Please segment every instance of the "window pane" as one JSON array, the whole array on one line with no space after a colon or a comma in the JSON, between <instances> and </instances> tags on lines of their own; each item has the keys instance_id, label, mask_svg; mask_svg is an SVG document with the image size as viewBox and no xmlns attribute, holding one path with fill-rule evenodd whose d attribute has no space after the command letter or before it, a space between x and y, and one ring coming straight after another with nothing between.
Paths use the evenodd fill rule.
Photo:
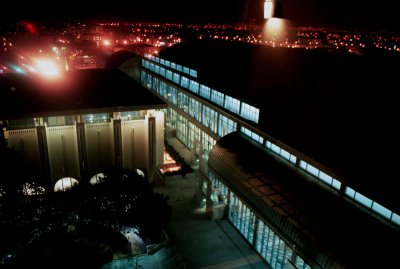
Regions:
<instances>
[{"instance_id":1,"label":"window pane","mask_svg":"<svg viewBox=\"0 0 400 269\"><path fill-rule=\"evenodd\" d=\"M280 155L284 158L288 160L289 160L290 156L290 153L282 149L281 150Z\"/></svg>"},{"instance_id":2,"label":"window pane","mask_svg":"<svg viewBox=\"0 0 400 269\"><path fill-rule=\"evenodd\" d=\"M300 163L300 167L304 169L305 171L308 164L305 162L301 160Z\"/></svg>"},{"instance_id":3,"label":"window pane","mask_svg":"<svg viewBox=\"0 0 400 269\"><path fill-rule=\"evenodd\" d=\"M318 169L313 166L309 164L308 165L306 170L311 174L318 177L319 171Z\"/></svg>"},{"instance_id":4,"label":"window pane","mask_svg":"<svg viewBox=\"0 0 400 269\"><path fill-rule=\"evenodd\" d=\"M323 181L330 185L332 182L332 177L328 175L321 171L320 170L319 178Z\"/></svg>"},{"instance_id":5,"label":"window pane","mask_svg":"<svg viewBox=\"0 0 400 269\"><path fill-rule=\"evenodd\" d=\"M341 186L341 182L335 179L333 179L332 184L332 186L338 190L340 190Z\"/></svg>"},{"instance_id":6,"label":"window pane","mask_svg":"<svg viewBox=\"0 0 400 269\"><path fill-rule=\"evenodd\" d=\"M370 208L371 208L372 202L372 200L359 193L356 193L355 196L355 200L367 207Z\"/></svg>"},{"instance_id":7,"label":"window pane","mask_svg":"<svg viewBox=\"0 0 400 269\"><path fill-rule=\"evenodd\" d=\"M374 202L372 206L372 208L374 211L387 218L390 218L391 212L391 211L381 205L376 202Z\"/></svg>"},{"instance_id":8,"label":"window pane","mask_svg":"<svg viewBox=\"0 0 400 269\"><path fill-rule=\"evenodd\" d=\"M391 219L393 222L399 225L400 225L400 216L397 214L393 212Z\"/></svg>"},{"instance_id":9,"label":"window pane","mask_svg":"<svg viewBox=\"0 0 400 269\"><path fill-rule=\"evenodd\" d=\"M345 192L346 195L354 199L355 193L355 191L349 187L346 187Z\"/></svg>"},{"instance_id":10,"label":"window pane","mask_svg":"<svg viewBox=\"0 0 400 269\"><path fill-rule=\"evenodd\" d=\"M280 154L280 150L282 149L274 144L272 144L271 149L273 151L278 154Z\"/></svg>"},{"instance_id":11,"label":"window pane","mask_svg":"<svg viewBox=\"0 0 400 269\"><path fill-rule=\"evenodd\" d=\"M295 164L297 159L297 157L293 155L290 156L290 161Z\"/></svg>"}]
</instances>

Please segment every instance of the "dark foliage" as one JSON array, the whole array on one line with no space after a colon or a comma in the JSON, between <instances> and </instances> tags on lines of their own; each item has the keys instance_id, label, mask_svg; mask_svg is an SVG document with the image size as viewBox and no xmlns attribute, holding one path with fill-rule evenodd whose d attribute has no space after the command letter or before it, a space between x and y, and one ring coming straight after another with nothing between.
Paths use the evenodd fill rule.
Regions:
<instances>
[{"instance_id":1,"label":"dark foliage","mask_svg":"<svg viewBox=\"0 0 400 269\"><path fill-rule=\"evenodd\" d=\"M50 192L37 195L24 195L19 186L10 183L7 188L16 187L13 195L0 195L0 265L7 264L7 258L11 260L16 257L15 261L25 260L26 257L38 243L41 247L37 255L52 255L46 259L52 265L52 260L57 261L62 252L58 243L65 241L64 246L73 248L72 255L78 255L75 250L84 249L85 257L96 257L95 260L102 263L109 258L111 242L104 242L100 244L96 238L88 234L87 226L99 228L103 227L118 230L118 227L133 226L138 228L141 237L148 243L159 240L161 232L171 219L171 209L167 202L168 198L152 191L151 186L145 178L132 171L117 169L111 169L104 173L105 176L101 182L95 185L81 184L68 191L54 193ZM54 238L53 242L48 242L46 238ZM73 264L65 263L68 268L73 267ZM106 233L99 232L99 239ZM58 266L54 268L62 268Z\"/></svg>"}]
</instances>

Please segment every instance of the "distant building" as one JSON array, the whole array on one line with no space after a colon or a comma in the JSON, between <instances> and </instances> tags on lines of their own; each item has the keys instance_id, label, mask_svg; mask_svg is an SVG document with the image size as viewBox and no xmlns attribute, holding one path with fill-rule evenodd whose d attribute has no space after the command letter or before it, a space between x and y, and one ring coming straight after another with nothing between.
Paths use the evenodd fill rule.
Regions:
<instances>
[{"instance_id":1,"label":"distant building","mask_svg":"<svg viewBox=\"0 0 400 269\"><path fill-rule=\"evenodd\" d=\"M104 69L88 69L65 73L65 77L54 80L47 80L36 75L6 74L0 76L0 99L2 103L0 109L0 118L8 145L21 153L37 169L32 175L48 179L51 184L64 177L73 177L79 181L86 180L112 166L132 169L139 168L150 175L155 168L163 162L164 128L164 113L158 110L166 108L166 103L145 89L137 82L120 70Z\"/></svg>"},{"instance_id":2,"label":"distant building","mask_svg":"<svg viewBox=\"0 0 400 269\"><path fill-rule=\"evenodd\" d=\"M399 113L392 85L396 85L396 74L400 61L399 57L383 55L360 56L319 50L273 48L252 44L217 41L193 41L178 44L160 52L159 56L147 55L143 58L140 80L143 85L167 102L166 117L167 129L176 132L176 136L192 153L193 163L198 163L203 177L201 199L213 219L225 217L236 227L272 268L388 268L397 266L397 250L387 244L387 240L395 242L400 239L400 206L398 195L400 186L397 176L398 159L391 156L399 147L396 123Z\"/></svg>"}]
</instances>

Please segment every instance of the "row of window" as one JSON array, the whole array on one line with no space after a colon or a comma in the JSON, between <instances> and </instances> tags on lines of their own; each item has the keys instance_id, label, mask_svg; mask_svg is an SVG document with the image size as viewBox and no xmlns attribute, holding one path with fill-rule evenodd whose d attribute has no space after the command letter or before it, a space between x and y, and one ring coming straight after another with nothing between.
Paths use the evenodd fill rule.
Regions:
<instances>
[{"instance_id":1,"label":"row of window","mask_svg":"<svg viewBox=\"0 0 400 269\"><path fill-rule=\"evenodd\" d=\"M329 175L321 171L315 167L302 160L301 160L299 165L300 167L301 168L309 173L322 181L332 187L336 189L336 190L340 190L341 186L341 182L337 180Z\"/></svg>"},{"instance_id":2,"label":"row of window","mask_svg":"<svg viewBox=\"0 0 400 269\"><path fill-rule=\"evenodd\" d=\"M144 56L149 59L160 64L178 71L189 75L193 77L197 78L197 71L193 69L186 67L183 66L170 61L166 60L163 59L149 54L145 54Z\"/></svg>"},{"instance_id":3,"label":"row of window","mask_svg":"<svg viewBox=\"0 0 400 269\"><path fill-rule=\"evenodd\" d=\"M259 117L259 109L240 101L237 99L212 89L209 87L201 84L196 81L167 69L154 63L144 59L142 59L142 66L155 73L161 76L190 91L203 97L220 106L225 108L230 111L240 116L245 119L258 123Z\"/></svg>"},{"instance_id":4,"label":"row of window","mask_svg":"<svg viewBox=\"0 0 400 269\"><path fill-rule=\"evenodd\" d=\"M400 225L400 216L392 211L383 206L376 202L357 192L349 187L346 187L345 192L346 195L355 201L359 203L373 211L384 217L392 222L397 224Z\"/></svg>"},{"instance_id":5,"label":"row of window","mask_svg":"<svg viewBox=\"0 0 400 269\"><path fill-rule=\"evenodd\" d=\"M43 117L43 121L48 127L59 126L67 126L74 125L77 121L77 116L70 115L72 116L65 116ZM13 130L22 129L26 129L35 128L36 125L40 125L38 119L34 119L30 118L31 119L11 120L8 121L8 129ZM89 114L81 115L81 120L85 123L91 123L110 122L112 117L110 113L98 113L96 114ZM135 112L125 112L134 114Z\"/></svg>"},{"instance_id":6,"label":"row of window","mask_svg":"<svg viewBox=\"0 0 400 269\"><path fill-rule=\"evenodd\" d=\"M171 85L169 85L143 70L141 72L141 80L145 85L165 99L181 109L191 116L193 119L202 124L214 133L221 137L225 136L227 134L237 130L237 123L207 106L203 105L198 101Z\"/></svg>"},{"instance_id":7,"label":"row of window","mask_svg":"<svg viewBox=\"0 0 400 269\"><path fill-rule=\"evenodd\" d=\"M254 132L253 132L246 128L242 126L241 127L240 131L251 138L255 141L261 144L265 143L264 142L264 141L263 137L262 137Z\"/></svg>"},{"instance_id":8,"label":"row of window","mask_svg":"<svg viewBox=\"0 0 400 269\"><path fill-rule=\"evenodd\" d=\"M392 211L358 192L355 191L349 187L346 186L345 190L345 194L349 197L358 203L361 204L376 213L384 217L394 223L400 225L400 216ZM328 185L337 190L340 190L341 186L341 182L308 163L300 159L299 167L323 182ZM265 139L265 147L269 149L281 157L291 162L291 163L296 164L297 157L285 150ZM258 143L263 144L264 139L260 136L244 127L241 127L240 131Z\"/></svg>"}]
</instances>

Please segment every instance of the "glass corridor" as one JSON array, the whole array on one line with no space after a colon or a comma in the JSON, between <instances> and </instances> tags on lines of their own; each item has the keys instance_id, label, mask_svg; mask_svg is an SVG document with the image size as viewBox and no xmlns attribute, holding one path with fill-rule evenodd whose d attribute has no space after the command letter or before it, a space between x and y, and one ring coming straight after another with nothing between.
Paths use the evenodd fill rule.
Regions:
<instances>
[{"instance_id":1,"label":"glass corridor","mask_svg":"<svg viewBox=\"0 0 400 269\"><path fill-rule=\"evenodd\" d=\"M213 186L212 195L217 196L229 196L229 199L220 199L216 201L216 199L210 199L216 202L222 202L227 205L227 215L228 219L265 260L273 269L285 269L289 262L297 268L306 269L311 269L310 265L305 262L293 249L294 247L286 243L269 225L256 215L254 211L249 207L233 192L222 183L212 171L209 171L209 177Z\"/></svg>"}]
</instances>

